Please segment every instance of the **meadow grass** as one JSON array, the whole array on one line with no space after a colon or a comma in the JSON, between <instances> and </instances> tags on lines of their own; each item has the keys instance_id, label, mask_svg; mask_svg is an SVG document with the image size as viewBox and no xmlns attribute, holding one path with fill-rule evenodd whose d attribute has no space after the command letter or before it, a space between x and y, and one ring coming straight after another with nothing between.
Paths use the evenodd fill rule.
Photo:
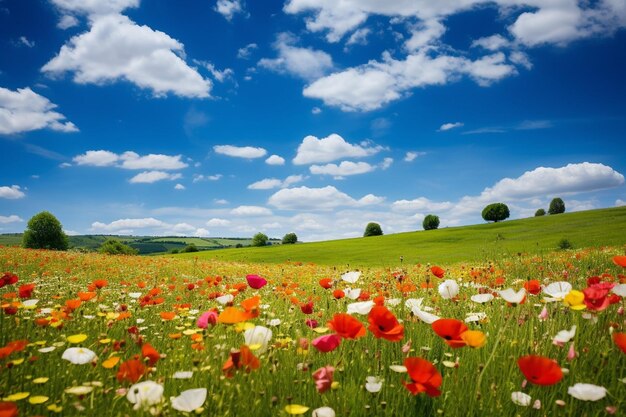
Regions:
<instances>
[{"instance_id":1,"label":"meadow grass","mask_svg":"<svg viewBox=\"0 0 626 417\"><path fill-rule=\"evenodd\" d=\"M468 226L446 228L435 230L393 234L381 236L289 245L271 246L259 248L241 248L176 255L182 257L193 257L229 261L279 263L294 261L357 268L372 266L400 266L400 256L408 263L451 263L463 261L479 261L485 259L494 259L519 253L530 254L539 254L557 249L560 239L567 239L574 248L599 247L605 245L626 245L626 206L607 209L603 209Z\"/></svg>"},{"instance_id":2,"label":"meadow grass","mask_svg":"<svg viewBox=\"0 0 626 417\"><path fill-rule=\"evenodd\" d=\"M284 406L297 403L313 409L329 405L338 416L602 416L607 415L606 407L620 415L626 408L626 357L612 341L610 331L624 332L623 299L599 312L574 311L561 302L544 302L545 294L529 295L525 303L511 306L498 297L483 305L469 299L479 292L495 293L504 287L521 288L528 279L537 279L543 284L565 280L580 290L587 288L587 278L595 276L614 284L624 279L622 268L611 262L612 256L623 254L623 247L546 253L541 256L518 255L443 265L445 278L437 279L426 265L405 262L401 268L366 267L353 285L341 280L346 268L308 263L266 264L162 258L130 257L0 248L0 269L19 275L19 283L1 288L0 347L19 339L29 340L25 349L0 359L0 399L17 404L21 415L51 415L70 416L185 415L172 407L169 399L190 388L207 388L208 395L198 415L223 416L288 416ZM325 354L309 345L314 338L332 333L325 323L357 300L334 298L333 289L361 288L362 299L383 296L389 308L404 326L404 338L396 343L374 337L370 331L358 340L344 340L338 348ZM120 364L108 369L102 366L109 357L118 356L122 362L141 355L140 342L152 344L162 357L140 381L151 380L165 387L162 402L136 411L124 395L133 383L116 379ZM479 312L479 321L468 323L468 328L486 333L488 342L481 348L451 348L405 304L407 299L422 299L422 309L443 318L463 319ZM248 373L240 369L229 379L222 370L231 350L243 345L243 326L266 326L274 332L267 351L258 355L261 367ZM391 371L390 365L402 365L405 357L420 357L432 362L442 375L441 396L411 395L403 384L408 375ZM260 296L260 316L235 325L217 324L201 330L195 323L200 314L211 309L224 310L216 295L234 294L232 305L238 308L244 299ZM527 385L516 363L518 358L529 353L550 357L568 371L559 383L549 386ZM581 401L568 395L568 387L581 382L607 387L609 395L596 402ZM85 365L75 365L60 358L70 345L92 349L99 359ZM327 364L335 367L335 388L318 394L311 373ZM68 299L75 299L79 291L86 291L95 280L106 280L108 285L96 290L97 296L69 313L64 307ZM577 325L572 342L577 355L571 362L566 359L570 343L560 348L551 342L555 334ZM34 308L24 308L25 300L14 294L20 284L36 283L32 298L40 300ZM436 287L446 279L454 279L460 286L460 294L452 300L444 299ZM540 402L540 410L513 404L510 394L521 390ZM269 284L258 290L246 287L246 274L257 274L267 279ZM159 289L163 303L143 307L139 304L153 287ZM377 376L385 380L379 393L370 393L364 388L367 376ZM66 393L67 388L91 387L92 391L82 395ZM326 276L333 279L333 288L323 289L317 282ZM193 371L190 379L173 379L177 371ZM313 301L313 314L304 314L300 304ZM319 321L318 333L304 323L307 318ZM87 340L72 345L70 335L84 334ZM161 312L177 313L172 321L161 319ZM36 318L49 318L49 325L35 325ZM354 314L367 328L368 316ZM6 311L12 304L18 307L14 315ZM537 318L545 306L547 320Z\"/></svg>"}]
</instances>

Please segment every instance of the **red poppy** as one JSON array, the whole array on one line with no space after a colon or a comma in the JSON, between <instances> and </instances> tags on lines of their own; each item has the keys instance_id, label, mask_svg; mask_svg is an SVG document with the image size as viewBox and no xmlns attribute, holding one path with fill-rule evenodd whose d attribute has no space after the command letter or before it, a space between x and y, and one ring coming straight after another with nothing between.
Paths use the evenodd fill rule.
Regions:
<instances>
[{"instance_id":1,"label":"red poppy","mask_svg":"<svg viewBox=\"0 0 626 417\"><path fill-rule=\"evenodd\" d=\"M518 365L521 371L529 382L539 385L552 385L558 383L563 378L563 374L561 368L556 361L553 360L546 357L534 355L529 355L518 358Z\"/></svg>"},{"instance_id":2,"label":"red poppy","mask_svg":"<svg viewBox=\"0 0 626 417\"><path fill-rule=\"evenodd\" d=\"M582 291L584 295L584 302L588 310L593 311L601 311L605 309L609 306L611 301L609 297L607 297L612 286L611 284L607 285L601 284L594 284L587 288Z\"/></svg>"},{"instance_id":3,"label":"red poppy","mask_svg":"<svg viewBox=\"0 0 626 417\"><path fill-rule=\"evenodd\" d=\"M333 284L333 280L330 278L324 278L319 281L319 284L322 288L327 289L331 288Z\"/></svg>"},{"instance_id":4,"label":"red poppy","mask_svg":"<svg viewBox=\"0 0 626 417\"><path fill-rule=\"evenodd\" d=\"M366 330L364 325L359 320L348 314L344 313L339 313L334 315L332 320L327 323L328 327L335 331L340 336L347 339L355 339L366 335Z\"/></svg>"},{"instance_id":5,"label":"red poppy","mask_svg":"<svg viewBox=\"0 0 626 417\"><path fill-rule=\"evenodd\" d=\"M313 312L313 308L314 304L311 300L310 302L300 304L300 308L301 310L304 314L312 314Z\"/></svg>"},{"instance_id":6,"label":"red poppy","mask_svg":"<svg viewBox=\"0 0 626 417\"><path fill-rule=\"evenodd\" d=\"M260 361L251 351L247 345L242 345L240 349L236 350L231 350L229 359L227 360L222 369L226 377L232 377L237 369L242 369L249 372L260 367Z\"/></svg>"},{"instance_id":7,"label":"red poppy","mask_svg":"<svg viewBox=\"0 0 626 417\"><path fill-rule=\"evenodd\" d=\"M160 359L160 355L158 351L151 345L149 343L145 343L142 347L141 353L143 358L148 358L148 362L150 366L154 366L159 359Z\"/></svg>"},{"instance_id":8,"label":"red poppy","mask_svg":"<svg viewBox=\"0 0 626 417\"><path fill-rule=\"evenodd\" d=\"M0 417L18 417L19 414L17 405L13 402L0 402Z\"/></svg>"},{"instance_id":9,"label":"red poppy","mask_svg":"<svg viewBox=\"0 0 626 417\"><path fill-rule=\"evenodd\" d=\"M614 256L613 258L613 262L617 265L626 268L626 256Z\"/></svg>"},{"instance_id":10,"label":"red poppy","mask_svg":"<svg viewBox=\"0 0 626 417\"><path fill-rule=\"evenodd\" d=\"M460 348L466 345L465 340L460 336L469 329L467 327L462 321L455 319L439 319L432 323L431 327L432 327L436 334L443 338L448 345L453 348Z\"/></svg>"},{"instance_id":11,"label":"red poppy","mask_svg":"<svg viewBox=\"0 0 626 417\"><path fill-rule=\"evenodd\" d=\"M15 284L18 280L18 276L14 274L6 272L1 278L0 276L0 288L4 287L6 285L10 285Z\"/></svg>"},{"instance_id":12,"label":"red poppy","mask_svg":"<svg viewBox=\"0 0 626 417\"><path fill-rule=\"evenodd\" d=\"M31 297L33 292L35 288L35 284L33 283L29 283L31 284L25 284L20 286L18 290L18 293L19 297L23 299Z\"/></svg>"},{"instance_id":13,"label":"red poppy","mask_svg":"<svg viewBox=\"0 0 626 417\"><path fill-rule=\"evenodd\" d=\"M116 377L119 382L127 381L132 383L136 383L146 372L146 368L142 362L138 359L131 359L122 363L119 368Z\"/></svg>"},{"instance_id":14,"label":"red poppy","mask_svg":"<svg viewBox=\"0 0 626 417\"><path fill-rule=\"evenodd\" d=\"M321 336L313 340L311 343L318 351L325 353L329 352L335 349L340 345L341 341L341 337L336 334L327 335Z\"/></svg>"},{"instance_id":15,"label":"red poppy","mask_svg":"<svg viewBox=\"0 0 626 417\"><path fill-rule=\"evenodd\" d=\"M377 338L383 338L390 341L400 341L404 336L404 327L398 321L394 314L389 311L386 307L375 305L370 311L368 318L370 324L368 328Z\"/></svg>"},{"instance_id":16,"label":"red poppy","mask_svg":"<svg viewBox=\"0 0 626 417\"><path fill-rule=\"evenodd\" d=\"M623 353L626 353L626 333L613 333L612 337L614 342Z\"/></svg>"},{"instance_id":17,"label":"red poppy","mask_svg":"<svg viewBox=\"0 0 626 417\"><path fill-rule=\"evenodd\" d=\"M329 365L327 365L315 371L312 375L313 379L315 380L316 388L319 393L323 393L330 389L333 382L333 376L335 368Z\"/></svg>"},{"instance_id":18,"label":"red poppy","mask_svg":"<svg viewBox=\"0 0 626 417\"><path fill-rule=\"evenodd\" d=\"M531 280L529 280L524 283L524 287L528 293L533 294L531 295L536 295L540 293L542 289L539 281L535 279Z\"/></svg>"},{"instance_id":19,"label":"red poppy","mask_svg":"<svg viewBox=\"0 0 626 417\"><path fill-rule=\"evenodd\" d=\"M424 392L431 397L439 396L441 392L439 389L442 383L442 376L434 366L432 363L424 359L416 357L410 357L405 359L404 364L407 369L407 372L410 378L410 382L403 382L406 388L414 395Z\"/></svg>"},{"instance_id":20,"label":"red poppy","mask_svg":"<svg viewBox=\"0 0 626 417\"><path fill-rule=\"evenodd\" d=\"M431 273L434 275L438 278L443 278L445 274L445 270L438 266L432 266L430 269Z\"/></svg>"},{"instance_id":21,"label":"red poppy","mask_svg":"<svg viewBox=\"0 0 626 417\"><path fill-rule=\"evenodd\" d=\"M337 289L333 291L333 297L336 299L341 299L345 297L345 293L344 291L340 289Z\"/></svg>"}]
</instances>

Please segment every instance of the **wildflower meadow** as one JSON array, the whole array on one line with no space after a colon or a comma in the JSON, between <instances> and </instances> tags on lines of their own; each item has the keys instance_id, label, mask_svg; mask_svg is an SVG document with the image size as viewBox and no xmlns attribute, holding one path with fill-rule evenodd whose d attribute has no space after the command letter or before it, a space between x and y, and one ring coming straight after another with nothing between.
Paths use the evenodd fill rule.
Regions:
<instances>
[{"instance_id":1,"label":"wildflower meadow","mask_svg":"<svg viewBox=\"0 0 626 417\"><path fill-rule=\"evenodd\" d=\"M114 256L1 247L0 258L0 416L129 416L133 415L276 416L301 415L321 417L346 416L598 416L626 414L626 330L624 316L626 281L624 248L619 247L557 252L445 265L399 263L396 268L342 268L303 263L253 264L158 257Z\"/></svg>"}]
</instances>

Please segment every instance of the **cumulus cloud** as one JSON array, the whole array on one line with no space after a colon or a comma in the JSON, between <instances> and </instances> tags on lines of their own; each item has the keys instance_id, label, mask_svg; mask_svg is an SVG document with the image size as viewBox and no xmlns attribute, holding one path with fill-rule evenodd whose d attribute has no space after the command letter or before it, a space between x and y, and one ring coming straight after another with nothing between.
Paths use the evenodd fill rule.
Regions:
<instances>
[{"instance_id":1,"label":"cumulus cloud","mask_svg":"<svg viewBox=\"0 0 626 417\"><path fill-rule=\"evenodd\" d=\"M439 131L446 131L464 126L464 123L460 122L456 122L452 123L444 123L443 126L442 124L438 130Z\"/></svg>"},{"instance_id":2,"label":"cumulus cloud","mask_svg":"<svg viewBox=\"0 0 626 417\"><path fill-rule=\"evenodd\" d=\"M333 66L332 59L330 55L323 51L295 46L297 40L292 34L286 33L280 33L274 45L274 49L278 52L278 57L273 59L265 58L261 59L258 64L259 66L276 72L290 74L308 80L316 79L326 74Z\"/></svg>"},{"instance_id":3,"label":"cumulus cloud","mask_svg":"<svg viewBox=\"0 0 626 417\"><path fill-rule=\"evenodd\" d=\"M269 198L268 204L279 209L288 210L306 210L310 211L321 210L331 210L343 206L362 206L376 204L383 200L379 197L370 194L359 200L353 198L332 186L328 186L321 188L311 188L304 186L295 188L286 188L278 191Z\"/></svg>"},{"instance_id":4,"label":"cumulus cloud","mask_svg":"<svg viewBox=\"0 0 626 417\"><path fill-rule=\"evenodd\" d=\"M0 87L0 134L14 134L43 129L49 129L61 132L77 132L78 128L70 121L66 121L66 117L62 114L54 110L58 106L47 99L47 98L36 93L29 88L19 88L15 91Z\"/></svg>"},{"instance_id":5,"label":"cumulus cloud","mask_svg":"<svg viewBox=\"0 0 626 417\"><path fill-rule=\"evenodd\" d=\"M197 183L198 182L207 180L208 181L217 181L222 178L222 174L207 175L199 174L194 174L193 179L193 183Z\"/></svg>"},{"instance_id":6,"label":"cumulus cloud","mask_svg":"<svg viewBox=\"0 0 626 417\"><path fill-rule=\"evenodd\" d=\"M114 234L131 234L140 229L144 234L166 236L171 235L182 236L186 236L202 234L207 229L197 228L190 224L185 222L177 223L169 223L150 216L145 218L132 218L120 219L107 223L97 221L92 223L90 231L95 233Z\"/></svg>"},{"instance_id":7,"label":"cumulus cloud","mask_svg":"<svg viewBox=\"0 0 626 417\"><path fill-rule=\"evenodd\" d=\"M339 165L335 164L317 165L312 165L308 168L312 174L321 175L331 175L337 178L343 178L341 177L367 173L375 170L375 167L365 162L342 161Z\"/></svg>"},{"instance_id":8,"label":"cumulus cloud","mask_svg":"<svg viewBox=\"0 0 626 417\"><path fill-rule=\"evenodd\" d=\"M262 190L287 187L298 182L300 182L305 178L301 175L292 175L282 180L274 178L267 178L256 182L251 184L246 188L250 189L257 190Z\"/></svg>"},{"instance_id":9,"label":"cumulus cloud","mask_svg":"<svg viewBox=\"0 0 626 417\"><path fill-rule=\"evenodd\" d=\"M79 22L77 18L71 15L63 15L57 24L57 27L64 30L77 26Z\"/></svg>"},{"instance_id":10,"label":"cumulus cloud","mask_svg":"<svg viewBox=\"0 0 626 417\"><path fill-rule=\"evenodd\" d=\"M194 233L193 235L196 237L208 237L210 236L210 232L206 229L202 228L198 228Z\"/></svg>"},{"instance_id":11,"label":"cumulus cloud","mask_svg":"<svg viewBox=\"0 0 626 417\"><path fill-rule=\"evenodd\" d=\"M132 151L127 151L121 154L117 154L113 152L105 150L90 150L82 154L78 155L73 158L73 162L78 165L103 167L108 166L113 166L125 169L134 170L144 169L151 170L176 170L188 167L188 164L181 160L182 155L176 155L172 156L160 154L156 154L140 155Z\"/></svg>"},{"instance_id":12,"label":"cumulus cloud","mask_svg":"<svg viewBox=\"0 0 626 417\"><path fill-rule=\"evenodd\" d=\"M266 207L242 205L235 208L230 211L230 214L237 216L248 216L252 217L263 216L272 216L272 211Z\"/></svg>"},{"instance_id":13,"label":"cumulus cloud","mask_svg":"<svg viewBox=\"0 0 626 417\"><path fill-rule=\"evenodd\" d=\"M162 171L145 171L136 175L129 180L130 183L152 183L164 180L176 180L181 178L183 176L179 173L170 173Z\"/></svg>"},{"instance_id":14,"label":"cumulus cloud","mask_svg":"<svg viewBox=\"0 0 626 417\"><path fill-rule=\"evenodd\" d=\"M79 14L92 15L101 15L121 12L128 8L135 8L139 6L140 0L110 0L106 1L96 0L50 0L53 4L63 11Z\"/></svg>"},{"instance_id":15,"label":"cumulus cloud","mask_svg":"<svg viewBox=\"0 0 626 417\"><path fill-rule=\"evenodd\" d=\"M218 0L215 7L215 11L222 15L226 20L231 21L233 17L237 14L245 13L242 4L240 0Z\"/></svg>"},{"instance_id":16,"label":"cumulus cloud","mask_svg":"<svg viewBox=\"0 0 626 417\"><path fill-rule=\"evenodd\" d=\"M169 93L184 97L208 98L212 87L211 81L204 78L183 60L184 52L183 44L162 32L154 30L147 26L138 25L127 17L119 14L106 14L90 18L91 26L89 31L71 38L61 49L57 56L43 66L42 71L50 76L60 76L66 73L73 73L73 79L76 83L100 85L122 80L130 82L142 88L151 90L155 96L163 96ZM94 2L87 2L96 4L105 6L108 2Z\"/></svg>"},{"instance_id":17,"label":"cumulus cloud","mask_svg":"<svg viewBox=\"0 0 626 417\"><path fill-rule=\"evenodd\" d=\"M394 161L393 158L389 157L387 157L383 159L383 160L379 165L382 170L386 170L386 169L390 168Z\"/></svg>"},{"instance_id":18,"label":"cumulus cloud","mask_svg":"<svg viewBox=\"0 0 626 417\"><path fill-rule=\"evenodd\" d=\"M6 216L0 215L0 224L6 224L10 223L23 222L24 220L18 216L16 215L12 215Z\"/></svg>"},{"instance_id":19,"label":"cumulus cloud","mask_svg":"<svg viewBox=\"0 0 626 417\"><path fill-rule=\"evenodd\" d=\"M473 41L471 45L473 47L480 47L492 51L496 51L507 47L511 42L498 33L494 35L480 38Z\"/></svg>"},{"instance_id":20,"label":"cumulus cloud","mask_svg":"<svg viewBox=\"0 0 626 417\"><path fill-rule=\"evenodd\" d=\"M183 184L177 183L174 187L175 190L185 190L186 188Z\"/></svg>"},{"instance_id":21,"label":"cumulus cloud","mask_svg":"<svg viewBox=\"0 0 626 417\"><path fill-rule=\"evenodd\" d=\"M250 56L253 50L258 49L258 45L255 43L251 43L243 47L238 49L237 56L238 58L243 59L248 59Z\"/></svg>"},{"instance_id":22,"label":"cumulus cloud","mask_svg":"<svg viewBox=\"0 0 626 417\"><path fill-rule=\"evenodd\" d=\"M285 159L277 155L272 155L265 160L266 164L271 165L284 165L285 163Z\"/></svg>"},{"instance_id":23,"label":"cumulus cloud","mask_svg":"<svg viewBox=\"0 0 626 417\"><path fill-rule=\"evenodd\" d=\"M241 147L230 145L217 145L212 148L216 153L232 157L244 158L249 159L259 158L264 156L268 153L264 148L247 146Z\"/></svg>"},{"instance_id":24,"label":"cumulus cloud","mask_svg":"<svg viewBox=\"0 0 626 417\"><path fill-rule=\"evenodd\" d=\"M16 185L11 185L13 186L1 186L0 189L0 198L11 199L20 199L25 197L25 193L22 191L20 186Z\"/></svg>"},{"instance_id":25,"label":"cumulus cloud","mask_svg":"<svg viewBox=\"0 0 626 417\"><path fill-rule=\"evenodd\" d=\"M406 162L410 162L414 161L418 157L426 155L426 152L410 151L407 151L403 160Z\"/></svg>"},{"instance_id":26,"label":"cumulus cloud","mask_svg":"<svg viewBox=\"0 0 626 417\"><path fill-rule=\"evenodd\" d=\"M92 231L101 232L115 232L121 230L127 230L149 228L156 228L165 227L167 224L163 221L152 218L136 218L134 219L129 218L125 219L119 219L107 224L100 222L96 222L92 223L91 228Z\"/></svg>"},{"instance_id":27,"label":"cumulus cloud","mask_svg":"<svg viewBox=\"0 0 626 417\"><path fill-rule=\"evenodd\" d=\"M230 220L218 218L213 218L206 222L206 226L211 227L225 227L230 226L231 222Z\"/></svg>"},{"instance_id":28,"label":"cumulus cloud","mask_svg":"<svg viewBox=\"0 0 626 417\"><path fill-rule=\"evenodd\" d=\"M351 144L347 142L339 135L333 133L327 137L320 139L312 135L306 136L298 147L296 156L293 160L293 164L300 165L318 163L325 163L344 158L359 158L373 155L381 151L383 148L379 146L371 146L367 143L363 144Z\"/></svg>"},{"instance_id":29,"label":"cumulus cloud","mask_svg":"<svg viewBox=\"0 0 626 417\"><path fill-rule=\"evenodd\" d=\"M618 207L622 206L626 206L626 200L618 199L615 202L615 206Z\"/></svg>"}]
</instances>

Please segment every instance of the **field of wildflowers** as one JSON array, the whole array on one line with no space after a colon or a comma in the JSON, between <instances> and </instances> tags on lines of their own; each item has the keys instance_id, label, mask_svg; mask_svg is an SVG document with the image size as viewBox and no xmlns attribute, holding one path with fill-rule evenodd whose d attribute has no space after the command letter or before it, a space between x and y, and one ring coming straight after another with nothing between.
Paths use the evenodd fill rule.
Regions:
<instances>
[{"instance_id":1,"label":"field of wildflowers","mask_svg":"<svg viewBox=\"0 0 626 417\"><path fill-rule=\"evenodd\" d=\"M52 415L66 416L189 415L228 416L491 416L597 416L626 414L626 329L624 315L626 284L624 247L555 252L541 257L522 255L474 264L434 265L400 265L396 268L366 268L348 271L334 267L290 262L278 265L213 262L189 259L124 257L2 247L0 255L0 417Z\"/></svg>"}]
</instances>

